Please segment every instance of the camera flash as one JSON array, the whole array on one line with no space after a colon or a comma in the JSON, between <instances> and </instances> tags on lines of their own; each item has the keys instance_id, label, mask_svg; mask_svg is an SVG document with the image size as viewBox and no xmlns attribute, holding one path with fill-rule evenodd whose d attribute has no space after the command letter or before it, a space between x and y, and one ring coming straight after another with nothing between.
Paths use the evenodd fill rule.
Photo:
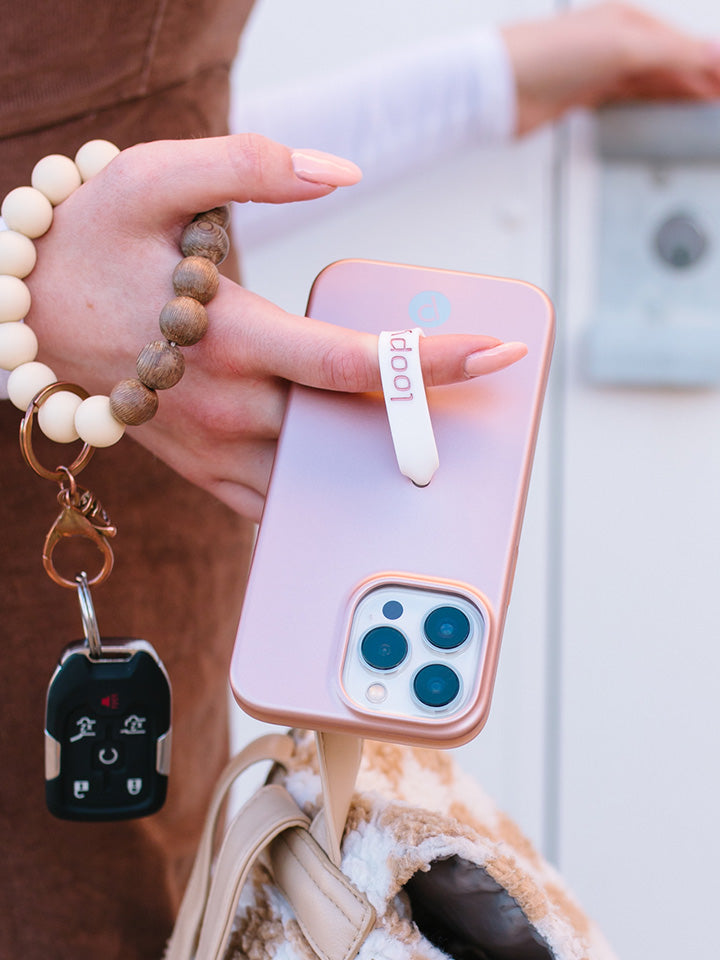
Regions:
<instances>
[{"instance_id":1,"label":"camera flash","mask_svg":"<svg viewBox=\"0 0 720 960\"><path fill-rule=\"evenodd\" d=\"M368 700L373 703L378 704L383 702L387 696L387 689L382 683L373 683L368 688L366 694Z\"/></svg>"}]
</instances>

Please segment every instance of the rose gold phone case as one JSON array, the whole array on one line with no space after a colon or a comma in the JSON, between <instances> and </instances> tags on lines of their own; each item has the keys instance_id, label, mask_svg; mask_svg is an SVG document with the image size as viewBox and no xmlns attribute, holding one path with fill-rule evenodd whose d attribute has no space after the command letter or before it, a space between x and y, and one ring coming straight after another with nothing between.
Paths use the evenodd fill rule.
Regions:
<instances>
[{"instance_id":1,"label":"rose gold phone case","mask_svg":"<svg viewBox=\"0 0 720 960\"><path fill-rule=\"evenodd\" d=\"M554 331L552 306L543 292L526 283L477 275L350 259L333 264L318 276L311 293L308 316L373 333L421 326L426 334L483 333L529 344L528 356L503 372L427 391L441 465L428 487L418 489L398 471L382 396L330 393L297 386L292 389L253 560L231 668L231 683L236 700L249 715L271 722L321 730L342 731L364 737L439 747L459 746L477 734L488 716L505 615L510 593ZM485 623L477 642L477 675L466 681L461 707L419 716L363 707L345 687L345 663L354 611L370 590L386 584L447 592L475 605Z\"/></svg>"}]
</instances>

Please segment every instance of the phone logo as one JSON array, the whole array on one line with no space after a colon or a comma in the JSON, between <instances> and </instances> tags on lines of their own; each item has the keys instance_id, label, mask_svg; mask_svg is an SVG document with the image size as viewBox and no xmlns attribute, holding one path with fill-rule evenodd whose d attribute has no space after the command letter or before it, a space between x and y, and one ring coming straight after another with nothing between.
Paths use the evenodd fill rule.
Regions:
<instances>
[{"instance_id":1,"label":"phone logo","mask_svg":"<svg viewBox=\"0 0 720 960\"><path fill-rule=\"evenodd\" d=\"M426 328L439 326L447 321L451 312L451 304L447 296L437 291L422 291L414 296L409 304L409 314L412 322Z\"/></svg>"}]
</instances>

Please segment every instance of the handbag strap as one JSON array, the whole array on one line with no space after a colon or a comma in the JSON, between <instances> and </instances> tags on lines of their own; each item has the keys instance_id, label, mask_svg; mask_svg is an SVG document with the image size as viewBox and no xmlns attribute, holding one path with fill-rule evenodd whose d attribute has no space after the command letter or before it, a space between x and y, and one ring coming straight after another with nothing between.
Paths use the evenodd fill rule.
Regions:
<instances>
[{"instance_id":1,"label":"handbag strap","mask_svg":"<svg viewBox=\"0 0 720 960\"><path fill-rule=\"evenodd\" d=\"M195 960L223 960L242 890L258 855L272 839L290 827L307 826L308 821L284 787L277 785L268 785L260 788L245 805L240 815L236 817L226 834L216 860L195 956Z\"/></svg>"},{"instance_id":2,"label":"handbag strap","mask_svg":"<svg viewBox=\"0 0 720 960\"><path fill-rule=\"evenodd\" d=\"M212 798L193 869L164 960L222 960L235 916L241 892L258 854L277 837L271 851L271 863L278 885L292 906L301 929L322 960L351 960L374 925L375 912L366 899L332 863L306 830L309 821L283 786L273 783L260 788L244 805L228 827L213 866L213 843L226 794L234 781L251 763L269 759L281 764L288 762L293 750L293 740L285 735L268 735L253 742L231 761L222 773Z\"/></svg>"},{"instance_id":3,"label":"handbag strap","mask_svg":"<svg viewBox=\"0 0 720 960\"><path fill-rule=\"evenodd\" d=\"M216 784L206 817L194 864L166 952L165 960L191 960L195 955L195 951L205 912L210 886L214 840L217 831L219 818L229 789L240 774L255 763L269 759L281 764L289 761L293 751L293 742L289 736L271 734L255 740L229 761ZM235 822L243 815L244 807L239 813Z\"/></svg>"},{"instance_id":4,"label":"handbag strap","mask_svg":"<svg viewBox=\"0 0 720 960\"><path fill-rule=\"evenodd\" d=\"M270 862L274 880L291 904L300 928L320 960L352 960L375 925L376 913L366 898L330 860L311 834L306 829L289 829L280 834L269 846Z\"/></svg>"}]
</instances>

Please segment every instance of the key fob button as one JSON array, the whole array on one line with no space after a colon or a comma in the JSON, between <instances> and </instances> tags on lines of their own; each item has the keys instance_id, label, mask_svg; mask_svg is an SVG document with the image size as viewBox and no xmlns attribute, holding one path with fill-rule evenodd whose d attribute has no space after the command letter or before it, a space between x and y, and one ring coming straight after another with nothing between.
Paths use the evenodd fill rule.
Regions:
<instances>
[{"instance_id":1,"label":"key fob button","mask_svg":"<svg viewBox=\"0 0 720 960\"><path fill-rule=\"evenodd\" d=\"M135 778L127 778L125 783L128 794L132 796L136 796L142 792L143 786L143 779L139 777Z\"/></svg>"},{"instance_id":2,"label":"key fob button","mask_svg":"<svg viewBox=\"0 0 720 960\"><path fill-rule=\"evenodd\" d=\"M72 806L77 806L80 810L84 807L90 808L101 794L102 788L102 780L94 771L85 776L72 777L65 782L65 803Z\"/></svg>"},{"instance_id":3,"label":"key fob button","mask_svg":"<svg viewBox=\"0 0 720 960\"><path fill-rule=\"evenodd\" d=\"M70 744L75 744L87 739L93 740L97 740L99 735L97 718L86 709L82 709L79 714L70 718L66 730L67 742Z\"/></svg>"},{"instance_id":4,"label":"key fob button","mask_svg":"<svg viewBox=\"0 0 720 960\"><path fill-rule=\"evenodd\" d=\"M124 758L121 745L117 745L111 741L107 741L95 746L93 750L93 764L96 769L114 771L123 766Z\"/></svg>"},{"instance_id":5,"label":"key fob button","mask_svg":"<svg viewBox=\"0 0 720 960\"><path fill-rule=\"evenodd\" d=\"M120 736L145 737L148 735L148 717L136 713L131 713L123 718L122 724L119 730Z\"/></svg>"},{"instance_id":6,"label":"key fob button","mask_svg":"<svg viewBox=\"0 0 720 960\"><path fill-rule=\"evenodd\" d=\"M90 781L78 779L72 781L72 793L74 798L80 800L85 800L90 791Z\"/></svg>"},{"instance_id":7,"label":"key fob button","mask_svg":"<svg viewBox=\"0 0 720 960\"><path fill-rule=\"evenodd\" d=\"M122 709L123 705L121 695L117 690L102 690L96 698L94 705L95 710L102 715L115 715Z\"/></svg>"}]
</instances>

